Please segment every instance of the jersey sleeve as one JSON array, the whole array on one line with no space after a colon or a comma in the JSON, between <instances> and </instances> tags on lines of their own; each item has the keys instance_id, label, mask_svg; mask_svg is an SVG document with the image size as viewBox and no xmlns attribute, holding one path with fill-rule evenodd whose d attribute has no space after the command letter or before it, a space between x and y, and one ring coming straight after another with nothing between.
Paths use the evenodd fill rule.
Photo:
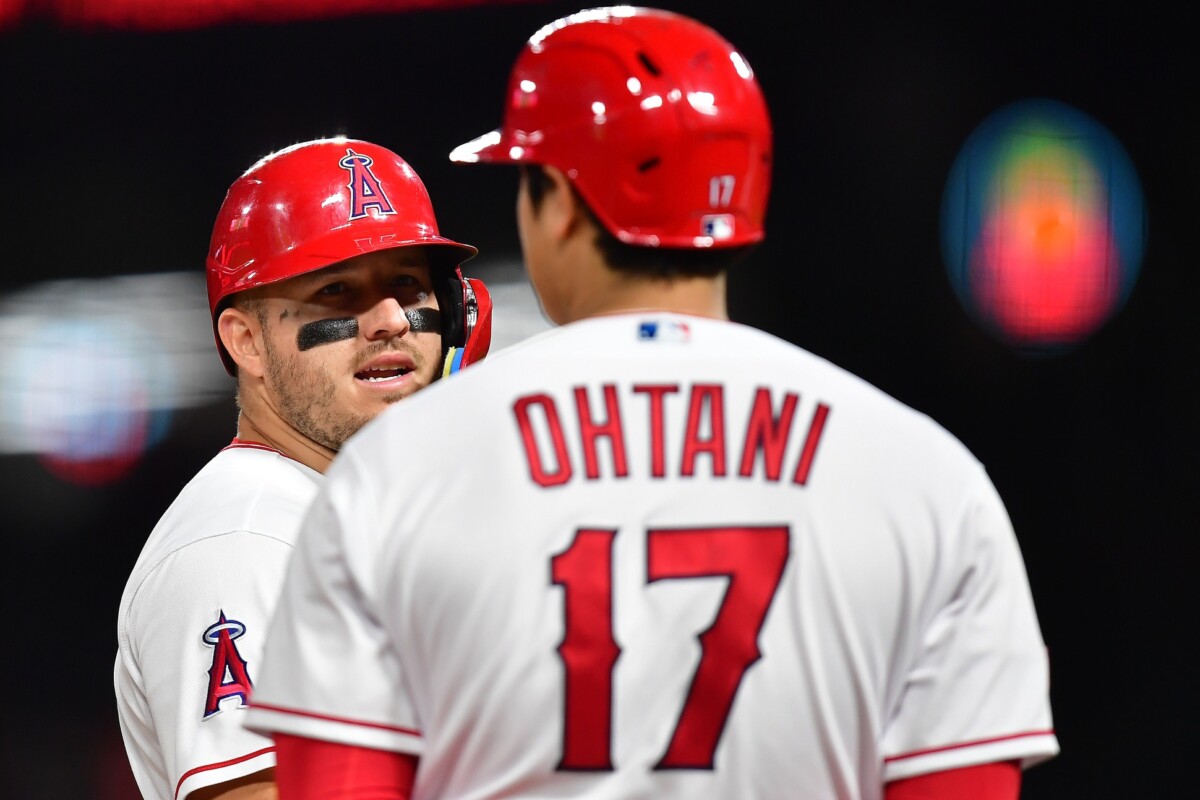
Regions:
<instances>
[{"instance_id":1,"label":"jersey sleeve","mask_svg":"<svg viewBox=\"0 0 1200 800\"><path fill-rule=\"evenodd\" d=\"M344 800L407 800L411 797L418 762L416 757L408 754L342 744L279 733L275 737L277 744L278 763L276 782L281 796L298 800L327 800L335 797Z\"/></svg>"},{"instance_id":2,"label":"jersey sleeve","mask_svg":"<svg viewBox=\"0 0 1200 800\"><path fill-rule=\"evenodd\" d=\"M271 537L241 532L210 537L188 545L167 556L144 580L133 603L130 620L147 712L158 736L166 782L180 799L197 789L252 774L275 764L271 740L246 730L242 723L257 674L266 629L292 547Z\"/></svg>"},{"instance_id":3,"label":"jersey sleeve","mask_svg":"<svg viewBox=\"0 0 1200 800\"><path fill-rule=\"evenodd\" d=\"M957 800L964 797L973 800L1016 800L1020 797L1021 774L1020 764L1014 761L996 762L925 774L890 782L885 787L885 800Z\"/></svg>"},{"instance_id":4,"label":"jersey sleeve","mask_svg":"<svg viewBox=\"0 0 1200 800\"><path fill-rule=\"evenodd\" d=\"M936 579L946 587L941 602L926 619L914 659L907 670L903 692L884 730L885 781L975 764L1014 760L1026 768L1058 753L1049 704L1049 665L1022 557L1007 511L983 468L946 544L947 567Z\"/></svg>"},{"instance_id":5,"label":"jersey sleeve","mask_svg":"<svg viewBox=\"0 0 1200 800\"><path fill-rule=\"evenodd\" d=\"M376 593L373 565L379 563L380 522L359 510L378 507L369 498L372 482L358 467L351 452L341 452L304 521L266 646L263 675L246 722L262 733L284 733L338 743L420 755L425 746L400 675L400 663L374 608Z\"/></svg>"}]
</instances>

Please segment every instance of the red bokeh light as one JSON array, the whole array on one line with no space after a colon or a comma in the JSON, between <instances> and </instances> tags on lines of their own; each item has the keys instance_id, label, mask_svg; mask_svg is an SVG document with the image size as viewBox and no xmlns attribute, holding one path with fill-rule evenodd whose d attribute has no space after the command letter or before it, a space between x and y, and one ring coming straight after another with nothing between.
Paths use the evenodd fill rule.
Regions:
<instances>
[{"instance_id":1,"label":"red bokeh light","mask_svg":"<svg viewBox=\"0 0 1200 800\"><path fill-rule=\"evenodd\" d=\"M987 312L1015 341L1074 341L1087 335L1102 323L1117 301L1120 271L1106 219L1074 204L1069 197L1035 197L995 212L985 224L974 261L971 290L978 308Z\"/></svg>"},{"instance_id":2,"label":"red bokeh light","mask_svg":"<svg viewBox=\"0 0 1200 800\"><path fill-rule=\"evenodd\" d=\"M541 1L537 0L46 0L35 5L27 0L0 0L0 28L10 27L35 14L41 19L50 19L63 26L89 28L108 28L134 30L172 30L204 27L224 23L251 22L274 23L331 18L375 13L379 14Z\"/></svg>"}]
</instances>

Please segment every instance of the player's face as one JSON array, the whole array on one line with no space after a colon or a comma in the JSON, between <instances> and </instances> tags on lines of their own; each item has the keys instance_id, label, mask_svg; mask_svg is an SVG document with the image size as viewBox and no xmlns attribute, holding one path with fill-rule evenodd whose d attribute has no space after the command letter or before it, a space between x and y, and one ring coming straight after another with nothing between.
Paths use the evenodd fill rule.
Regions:
<instances>
[{"instance_id":1,"label":"player's face","mask_svg":"<svg viewBox=\"0 0 1200 800\"><path fill-rule=\"evenodd\" d=\"M426 253L422 248L409 247L377 251L352 258L324 269L274 284L266 295L262 318L267 388L280 416L307 438L334 450L389 405L429 385L440 371L441 351L440 316Z\"/></svg>"}]
</instances>

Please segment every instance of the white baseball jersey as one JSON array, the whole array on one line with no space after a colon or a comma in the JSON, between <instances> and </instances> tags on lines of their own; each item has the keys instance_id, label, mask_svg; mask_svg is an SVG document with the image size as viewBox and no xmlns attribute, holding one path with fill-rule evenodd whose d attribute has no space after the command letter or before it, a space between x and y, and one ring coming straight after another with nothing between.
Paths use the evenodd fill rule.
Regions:
<instances>
[{"instance_id":1,"label":"white baseball jersey","mask_svg":"<svg viewBox=\"0 0 1200 800\"><path fill-rule=\"evenodd\" d=\"M274 766L275 758L271 739L247 731L241 724L252 683L256 680L267 623L275 604L302 515L318 488L322 475L266 446L235 441L201 469L170 506L148 538L124 590L118 617L118 648L114 679L121 730L134 775L144 797L159 800L183 799L190 792Z\"/></svg>"},{"instance_id":2,"label":"white baseball jersey","mask_svg":"<svg viewBox=\"0 0 1200 800\"><path fill-rule=\"evenodd\" d=\"M836 798L876 800L890 779L998 760L1042 761L1058 752L1048 699L1048 661L1021 555L1004 506L980 463L945 429L845 371L773 336L738 324L670 314L625 314L585 320L539 335L380 415L343 448L305 522L267 641L262 672L246 723L254 728L420 755L415 798Z\"/></svg>"}]
</instances>

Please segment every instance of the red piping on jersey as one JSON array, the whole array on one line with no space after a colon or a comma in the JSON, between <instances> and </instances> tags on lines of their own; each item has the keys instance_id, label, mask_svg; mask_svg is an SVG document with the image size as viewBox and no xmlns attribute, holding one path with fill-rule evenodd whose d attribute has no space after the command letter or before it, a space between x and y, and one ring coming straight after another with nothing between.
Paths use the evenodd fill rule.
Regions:
<instances>
[{"instance_id":1,"label":"red piping on jersey","mask_svg":"<svg viewBox=\"0 0 1200 800\"><path fill-rule=\"evenodd\" d=\"M235 437L230 444L221 449L224 450L242 448L265 450L283 455L278 449L265 444L249 440L242 440Z\"/></svg>"},{"instance_id":2,"label":"red piping on jersey","mask_svg":"<svg viewBox=\"0 0 1200 800\"><path fill-rule=\"evenodd\" d=\"M1054 729L1026 732L950 745L925 749L884 758L885 764L934 753L960 749L1011 740L1037 736L1054 735Z\"/></svg>"},{"instance_id":3,"label":"red piping on jersey","mask_svg":"<svg viewBox=\"0 0 1200 800\"><path fill-rule=\"evenodd\" d=\"M226 761L194 768L184 773L177 784L174 797L178 798L180 788L184 782L193 775L202 772L221 768L246 761L276 750L274 746L270 746L246 755Z\"/></svg>"},{"instance_id":4,"label":"red piping on jersey","mask_svg":"<svg viewBox=\"0 0 1200 800\"><path fill-rule=\"evenodd\" d=\"M242 440L235 437L230 444L222 448L222 452L226 450L235 449L255 449L274 453L297 463L304 464L298 460L274 447L258 442L247 440Z\"/></svg>"},{"instance_id":5,"label":"red piping on jersey","mask_svg":"<svg viewBox=\"0 0 1200 800\"><path fill-rule=\"evenodd\" d=\"M375 723L328 715L251 702L251 707L262 709L284 714L323 720L339 723L384 730L392 732L415 736L421 736L421 732L418 730L389 725L381 723Z\"/></svg>"}]
</instances>

